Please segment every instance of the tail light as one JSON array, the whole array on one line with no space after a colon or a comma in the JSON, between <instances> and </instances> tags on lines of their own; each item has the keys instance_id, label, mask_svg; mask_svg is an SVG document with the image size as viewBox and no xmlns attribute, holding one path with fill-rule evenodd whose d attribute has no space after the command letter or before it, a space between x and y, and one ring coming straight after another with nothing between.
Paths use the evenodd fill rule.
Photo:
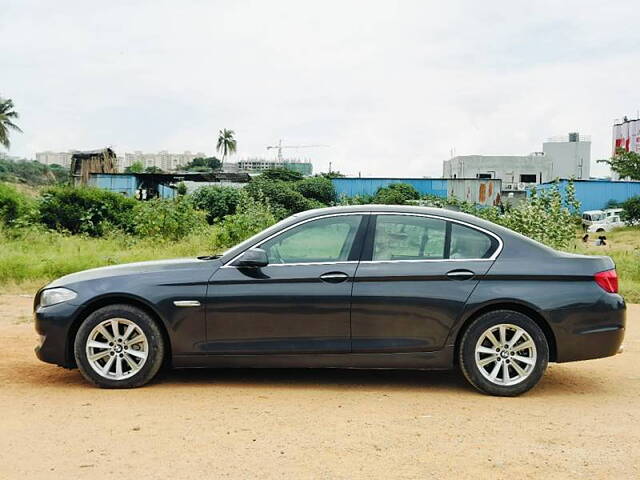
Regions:
<instances>
[{"instance_id":1,"label":"tail light","mask_svg":"<svg viewBox=\"0 0 640 480\"><path fill-rule=\"evenodd\" d=\"M612 293L618 293L618 279L617 274L615 269L604 271L595 274L594 280L599 286L607 292Z\"/></svg>"}]
</instances>

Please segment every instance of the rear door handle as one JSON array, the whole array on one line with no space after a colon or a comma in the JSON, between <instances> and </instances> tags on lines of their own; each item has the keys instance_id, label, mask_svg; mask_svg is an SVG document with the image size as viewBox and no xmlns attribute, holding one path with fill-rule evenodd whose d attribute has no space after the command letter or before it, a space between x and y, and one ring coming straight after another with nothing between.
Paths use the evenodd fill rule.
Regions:
<instances>
[{"instance_id":1,"label":"rear door handle","mask_svg":"<svg viewBox=\"0 0 640 480\"><path fill-rule=\"evenodd\" d=\"M340 283L348 279L349 277L346 273L342 272L330 272L322 275L320 277L321 280L328 283Z\"/></svg>"},{"instance_id":2,"label":"rear door handle","mask_svg":"<svg viewBox=\"0 0 640 480\"><path fill-rule=\"evenodd\" d=\"M475 275L473 271L460 269L458 270L454 270L450 271L446 274L448 278L452 279L453 280L465 280L473 278Z\"/></svg>"}]
</instances>

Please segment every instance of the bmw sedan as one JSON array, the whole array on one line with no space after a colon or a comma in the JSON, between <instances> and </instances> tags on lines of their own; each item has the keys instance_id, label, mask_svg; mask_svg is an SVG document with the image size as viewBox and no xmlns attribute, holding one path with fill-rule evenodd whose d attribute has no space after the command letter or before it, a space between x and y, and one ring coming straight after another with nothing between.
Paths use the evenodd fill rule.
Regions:
<instances>
[{"instance_id":1,"label":"bmw sedan","mask_svg":"<svg viewBox=\"0 0 640 480\"><path fill-rule=\"evenodd\" d=\"M135 263L89 270L61 277L37 292L34 307L39 343L35 351L40 360L70 368L77 367L88 381L105 388L134 388L150 382L164 363L175 367L313 367L411 369L460 369L471 385L491 395L514 396L529 390L540 380L549 362L567 362L612 356L620 351L625 329L625 302L619 294L614 262L609 257L576 255L556 251L512 231L470 215L436 208L367 205L311 210L286 219L218 256Z\"/></svg>"}]
</instances>

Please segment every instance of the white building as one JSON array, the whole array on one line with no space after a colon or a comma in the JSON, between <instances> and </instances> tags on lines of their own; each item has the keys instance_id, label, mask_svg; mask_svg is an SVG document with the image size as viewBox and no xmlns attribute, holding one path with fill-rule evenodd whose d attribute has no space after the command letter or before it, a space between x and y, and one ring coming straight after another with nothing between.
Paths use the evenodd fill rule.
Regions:
<instances>
[{"instance_id":1,"label":"white building","mask_svg":"<svg viewBox=\"0 0 640 480\"><path fill-rule=\"evenodd\" d=\"M121 171L139 161L145 168L154 166L168 172L178 169L180 166L184 166L191 162L194 158L202 157L206 157L206 154L202 152L193 153L189 151L185 151L182 153L171 153L167 151L161 151L157 153L146 153L139 151L135 151L132 153L126 153L122 162L119 162L119 167Z\"/></svg>"},{"instance_id":2,"label":"white building","mask_svg":"<svg viewBox=\"0 0 640 480\"><path fill-rule=\"evenodd\" d=\"M528 186L551 181L557 178L589 179L590 171L590 155L591 143L589 137L582 137L577 133L571 133L566 136L552 138L543 143L543 151L521 156L477 155L457 156L443 162L443 178L489 178L502 179L502 190L523 190Z\"/></svg>"},{"instance_id":3,"label":"white building","mask_svg":"<svg viewBox=\"0 0 640 480\"><path fill-rule=\"evenodd\" d=\"M36 152L36 161L43 164L48 165L55 164L63 166L68 168L71 166L71 162L72 152L58 152L47 151L43 152Z\"/></svg>"},{"instance_id":4,"label":"white building","mask_svg":"<svg viewBox=\"0 0 640 480\"><path fill-rule=\"evenodd\" d=\"M530 185L550 181L554 178L552 174L552 161L541 152L537 152L526 156L499 156L479 155L457 156L443 162L443 178L475 178L498 179L502 180L502 190L523 190Z\"/></svg>"},{"instance_id":5,"label":"white building","mask_svg":"<svg viewBox=\"0 0 640 480\"><path fill-rule=\"evenodd\" d=\"M588 180L590 176L591 150L591 141L590 137L586 136L581 137L579 133L575 132L564 136L549 138L543 145L543 153L552 160L553 166L552 177L567 179L571 178Z\"/></svg>"}]
</instances>

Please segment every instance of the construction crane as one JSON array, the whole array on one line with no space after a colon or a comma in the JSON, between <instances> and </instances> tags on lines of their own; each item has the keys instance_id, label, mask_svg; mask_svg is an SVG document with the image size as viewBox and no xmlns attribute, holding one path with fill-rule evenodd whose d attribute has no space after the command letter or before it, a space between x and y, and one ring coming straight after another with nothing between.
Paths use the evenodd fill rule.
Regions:
<instances>
[{"instance_id":1,"label":"construction crane","mask_svg":"<svg viewBox=\"0 0 640 480\"><path fill-rule=\"evenodd\" d=\"M267 150L273 149L277 149L277 157L279 162L283 162L282 149L294 149L309 148L328 147L328 145L282 145L282 140L279 140L278 144L266 147Z\"/></svg>"}]
</instances>

